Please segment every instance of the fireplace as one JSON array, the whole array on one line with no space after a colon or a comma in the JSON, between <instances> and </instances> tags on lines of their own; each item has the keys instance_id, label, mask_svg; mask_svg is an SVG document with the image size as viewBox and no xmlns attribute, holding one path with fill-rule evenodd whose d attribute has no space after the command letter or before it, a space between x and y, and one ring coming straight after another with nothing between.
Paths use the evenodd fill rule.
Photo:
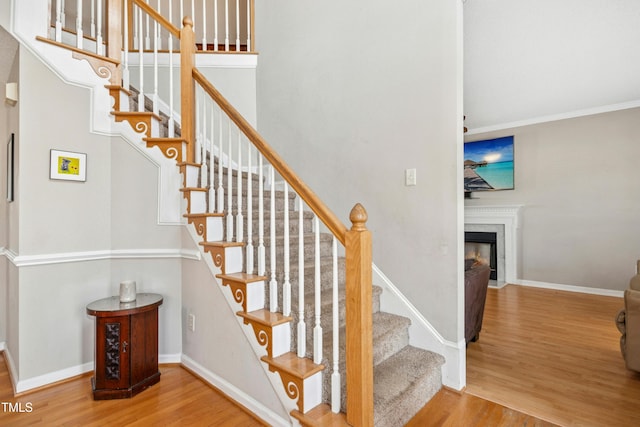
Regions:
<instances>
[{"instance_id":1,"label":"fireplace","mask_svg":"<svg viewBox=\"0 0 640 427\"><path fill-rule=\"evenodd\" d=\"M471 232L495 233L496 237L497 279L490 281L490 285L500 287L508 283L518 283L519 267L519 227L522 205L488 205L484 206L465 206L464 221L464 232Z\"/></svg>"},{"instance_id":2,"label":"fireplace","mask_svg":"<svg viewBox=\"0 0 640 427\"><path fill-rule=\"evenodd\" d=\"M490 277L491 280L497 280L498 276L497 249L497 233L493 232L465 232L465 259L474 259L479 262L489 265L491 270Z\"/></svg>"}]
</instances>

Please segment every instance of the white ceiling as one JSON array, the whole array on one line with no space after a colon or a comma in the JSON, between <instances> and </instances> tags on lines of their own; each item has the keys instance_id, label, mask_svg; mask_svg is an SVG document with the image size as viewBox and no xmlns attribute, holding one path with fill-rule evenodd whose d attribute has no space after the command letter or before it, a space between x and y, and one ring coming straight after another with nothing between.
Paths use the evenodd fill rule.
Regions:
<instances>
[{"instance_id":1,"label":"white ceiling","mask_svg":"<svg viewBox=\"0 0 640 427\"><path fill-rule=\"evenodd\" d=\"M507 128L519 123L536 122L640 105L640 0L467 0L464 4L464 100L465 124L471 131Z\"/></svg>"},{"instance_id":2,"label":"white ceiling","mask_svg":"<svg viewBox=\"0 0 640 427\"><path fill-rule=\"evenodd\" d=\"M0 84L8 81L9 76L18 48L18 42L6 31L0 26Z\"/></svg>"}]
</instances>

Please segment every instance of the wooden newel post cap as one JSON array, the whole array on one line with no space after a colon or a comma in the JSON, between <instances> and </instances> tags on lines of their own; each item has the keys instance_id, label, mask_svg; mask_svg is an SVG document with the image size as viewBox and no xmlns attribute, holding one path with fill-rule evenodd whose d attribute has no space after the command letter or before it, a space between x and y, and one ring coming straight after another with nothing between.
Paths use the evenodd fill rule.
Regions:
<instances>
[{"instance_id":1,"label":"wooden newel post cap","mask_svg":"<svg viewBox=\"0 0 640 427\"><path fill-rule=\"evenodd\" d=\"M185 16L183 19L183 26L186 26L193 27L193 21L189 16Z\"/></svg>"},{"instance_id":2,"label":"wooden newel post cap","mask_svg":"<svg viewBox=\"0 0 640 427\"><path fill-rule=\"evenodd\" d=\"M366 225L365 225L368 218L367 212L363 206L358 202L351 211L350 216L350 220L352 223L351 231L362 231L367 230Z\"/></svg>"}]
</instances>

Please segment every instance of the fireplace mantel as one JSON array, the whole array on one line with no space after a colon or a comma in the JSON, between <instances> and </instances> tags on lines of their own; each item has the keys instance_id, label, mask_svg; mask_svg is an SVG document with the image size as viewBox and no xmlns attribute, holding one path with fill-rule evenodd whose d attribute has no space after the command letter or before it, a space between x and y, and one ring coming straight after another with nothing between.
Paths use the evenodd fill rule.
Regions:
<instances>
[{"instance_id":1,"label":"fireplace mantel","mask_svg":"<svg viewBox=\"0 0 640 427\"><path fill-rule=\"evenodd\" d=\"M519 228L521 211L524 205L484 205L482 206L465 206L465 226L474 224L483 225L504 225L504 250L505 256L504 263L505 283L518 283L518 268Z\"/></svg>"}]
</instances>

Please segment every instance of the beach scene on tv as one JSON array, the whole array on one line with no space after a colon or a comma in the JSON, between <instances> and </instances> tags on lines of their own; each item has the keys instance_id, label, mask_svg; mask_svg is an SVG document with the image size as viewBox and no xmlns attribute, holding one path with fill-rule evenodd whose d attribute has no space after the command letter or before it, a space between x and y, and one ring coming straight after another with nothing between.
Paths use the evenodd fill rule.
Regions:
<instances>
[{"instance_id":1,"label":"beach scene on tv","mask_svg":"<svg viewBox=\"0 0 640 427\"><path fill-rule=\"evenodd\" d=\"M500 190L514 189L514 136L509 136L495 139L464 143L464 192Z\"/></svg>"}]
</instances>

